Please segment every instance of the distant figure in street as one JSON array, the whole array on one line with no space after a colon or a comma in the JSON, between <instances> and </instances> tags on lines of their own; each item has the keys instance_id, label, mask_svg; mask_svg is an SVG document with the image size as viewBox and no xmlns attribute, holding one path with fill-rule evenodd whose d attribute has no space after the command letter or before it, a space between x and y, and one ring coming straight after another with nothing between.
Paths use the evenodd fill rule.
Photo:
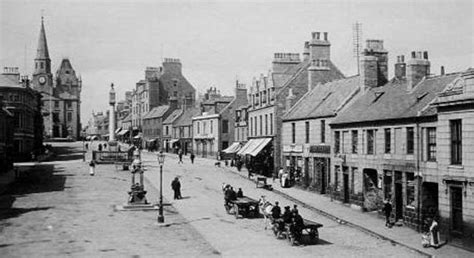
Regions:
<instances>
[{"instance_id":1,"label":"distant figure in street","mask_svg":"<svg viewBox=\"0 0 474 258\"><path fill-rule=\"evenodd\" d=\"M121 148L119 144L118 147L118 152L121 152Z\"/></svg>"},{"instance_id":2,"label":"distant figure in street","mask_svg":"<svg viewBox=\"0 0 474 258\"><path fill-rule=\"evenodd\" d=\"M440 240L439 227L436 216L435 218L430 219L431 223L430 228L429 227L431 237L430 238L430 245L434 247L434 248L438 248L439 246Z\"/></svg>"},{"instance_id":3,"label":"distant figure in street","mask_svg":"<svg viewBox=\"0 0 474 258\"><path fill-rule=\"evenodd\" d=\"M295 203L291 211L293 214L298 213L297 205Z\"/></svg>"},{"instance_id":4,"label":"distant figure in street","mask_svg":"<svg viewBox=\"0 0 474 258\"><path fill-rule=\"evenodd\" d=\"M240 187L237 193L237 197L239 198L243 197L243 192L241 188Z\"/></svg>"},{"instance_id":5,"label":"distant figure in street","mask_svg":"<svg viewBox=\"0 0 474 258\"><path fill-rule=\"evenodd\" d=\"M86 150L88 150L89 145L88 144L87 142L85 145Z\"/></svg>"},{"instance_id":6,"label":"distant figure in street","mask_svg":"<svg viewBox=\"0 0 474 258\"><path fill-rule=\"evenodd\" d=\"M102 151L102 144L99 144L98 147L98 151Z\"/></svg>"},{"instance_id":7,"label":"distant figure in street","mask_svg":"<svg viewBox=\"0 0 474 258\"><path fill-rule=\"evenodd\" d=\"M386 222L385 226L387 227L391 227L390 218L392 211L392 205L390 200L390 196L385 200L383 210L385 214Z\"/></svg>"},{"instance_id":8,"label":"distant figure in street","mask_svg":"<svg viewBox=\"0 0 474 258\"><path fill-rule=\"evenodd\" d=\"M182 156L183 158L183 153L181 149L178 151L178 155L179 159L179 161L177 162L182 164L183 163Z\"/></svg>"},{"instance_id":9,"label":"distant figure in street","mask_svg":"<svg viewBox=\"0 0 474 258\"><path fill-rule=\"evenodd\" d=\"M105 142L104 144L104 149L108 148L107 147L107 144Z\"/></svg>"},{"instance_id":10,"label":"distant figure in street","mask_svg":"<svg viewBox=\"0 0 474 258\"><path fill-rule=\"evenodd\" d=\"M95 174L95 161L93 160L91 160L89 164L90 170L89 169L90 176L94 176Z\"/></svg>"},{"instance_id":11,"label":"distant figure in street","mask_svg":"<svg viewBox=\"0 0 474 258\"><path fill-rule=\"evenodd\" d=\"M191 152L190 158L191 160L192 165L194 162L195 156L193 152Z\"/></svg>"},{"instance_id":12,"label":"distant figure in street","mask_svg":"<svg viewBox=\"0 0 474 258\"><path fill-rule=\"evenodd\" d=\"M181 187L181 185L178 177L175 177L171 184L171 188L173 189L174 193L174 199L180 199L182 198L180 189Z\"/></svg>"}]
</instances>

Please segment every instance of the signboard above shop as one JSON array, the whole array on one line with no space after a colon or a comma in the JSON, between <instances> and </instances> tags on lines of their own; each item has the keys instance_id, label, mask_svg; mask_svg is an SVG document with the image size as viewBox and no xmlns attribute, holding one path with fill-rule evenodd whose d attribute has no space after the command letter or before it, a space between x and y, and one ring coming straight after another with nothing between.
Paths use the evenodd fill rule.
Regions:
<instances>
[{"instance_id":1,"label":"signboard above shop","mask_svg":"<svg viewBox=\"0 0 474 258\"><path fill-rule=\"evenodd\" d=\"M283 145L283 152L286 152L299 153L303 152L303 145L300 145L293 144L289 145Z\"/></svg>"}]
</instances>

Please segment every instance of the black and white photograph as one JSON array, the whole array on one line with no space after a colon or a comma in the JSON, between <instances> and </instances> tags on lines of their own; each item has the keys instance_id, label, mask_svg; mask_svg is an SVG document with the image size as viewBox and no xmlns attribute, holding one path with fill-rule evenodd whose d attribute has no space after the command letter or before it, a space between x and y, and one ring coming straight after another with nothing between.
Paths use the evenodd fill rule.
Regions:
<instances>
[{"instance_id":1,"label":"black and white photograph","mask_svg":"<svg viewBox=\"0 0 474 258\"><path fill-rule=\"evenodd\" d=\"M48 0L0 0L0 257L398 257L474 257L474 1L468 0Z\"/></svg>"}]
</instances>

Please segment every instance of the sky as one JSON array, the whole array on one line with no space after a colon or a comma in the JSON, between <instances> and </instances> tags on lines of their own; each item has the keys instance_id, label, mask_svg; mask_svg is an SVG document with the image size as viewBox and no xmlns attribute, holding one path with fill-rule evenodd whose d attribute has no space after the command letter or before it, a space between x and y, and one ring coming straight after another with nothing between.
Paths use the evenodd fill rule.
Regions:
<instances>
[{"instance_id":1,"label":"sky","mask_svg":"<svg viewBox=\"0 0 474 258\"><path fill-rule=\"evenodd\" d=\"M75 71L83 77L81 119L85 125L92 112L108 110L108 92L113 81L119 98L123 100L125 91L133 89L137 81L144 78L144 71L147 66L159 67L163 58L180 58L184 75L200 93L211 87L217 87L223 94L232 95L236 79L250 86L253 78L268 73L275 52L302 53L304 41L308 41L313 31L328 32L331 45L331 59L346 76L357 74L357 65L353 50L353 24L357 21L362 23L362 39L382 39L389 54L389 74L393 76L393 65L397 55L409 56L410 51L428 51L432 73L439 74L441 64L445 67L447 73L461 71L474 66L474 33L473 0L370 0L350 1L346 0L240 1L219 1L95 0L52 0L46 1L0 0L0 66L19 67L21 74L32 75L40 27L41 17L43 13L53 75L58 68L62 58L69 58Z\"/></svg>"}]
</instances>

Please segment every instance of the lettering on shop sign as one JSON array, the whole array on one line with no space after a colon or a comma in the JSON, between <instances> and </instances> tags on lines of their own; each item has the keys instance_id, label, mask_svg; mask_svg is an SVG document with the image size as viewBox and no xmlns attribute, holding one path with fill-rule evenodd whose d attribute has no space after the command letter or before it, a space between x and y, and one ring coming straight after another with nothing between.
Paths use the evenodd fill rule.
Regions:
<instances>
[{"instance_id":1,"label":"lettering on shop sign","mask_svg":"<svg viewBox=\"0 0 474 258\"><path fill-rule=\"evenodd\" d=\"M326 145L311 145L309 149L309 152L312 153L317 153L330 154L330 146Z\"/></svg>"}]
</instances>

